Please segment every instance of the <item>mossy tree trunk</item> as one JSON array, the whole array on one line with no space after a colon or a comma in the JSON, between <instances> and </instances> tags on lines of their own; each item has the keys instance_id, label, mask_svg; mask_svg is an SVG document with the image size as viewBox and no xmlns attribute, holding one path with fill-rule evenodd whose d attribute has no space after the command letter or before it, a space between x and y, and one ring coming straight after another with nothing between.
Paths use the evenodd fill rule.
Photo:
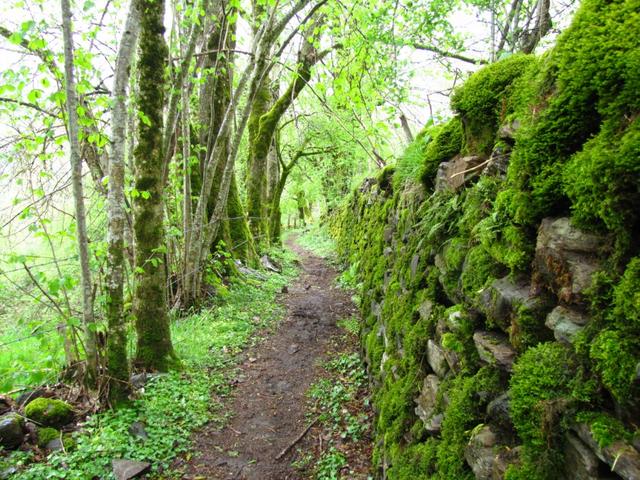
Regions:
<instances>
[{"instance_id":1,"label":"mossy tree trunk","mask_svg":"<svg viewBox=\"0 0 640 480\"><path fill-rule=\"evenodd\" d=\"M247 179L246 183L247 193L247 211L250 231L256 241L260 243L267 232L265 217L265 208L267 181L267 175L268 155L273 147L271 138L266 139L267 144L258 150L256 144L261 141L260 134L260 118L268 112L272 99L271 91L267 79L257 93L252 108L247 128L250 148L249 157L247 163Z\"/></svg>"},{"instance_id":2,"label":"mossy tree trunk","mask_svg":"<svg viewBox=\"0 0 640 480\"><path fill-rule=\"evenodd\" d=\"M249 143L249 167L250 171L247 186L247 209L251 231L255 238L263 237L267 241L274 236L268 233L269 222L267 218L268 206L266 194L268 169L268 160L270 152L273 148L274 137L278 123L311 78L311 69L321 57L315 48L312 36L315 29L310 27L298 55L298 65L294 77L283 94L279 97L268 111L262 113L262 109L270 96L270 92L266 85L260 91L251 113Z\"/></svg>"},{"instance_id":3,"label":"mossy tree trunk","mask_svg":"<svg viewBox=\"0 0 640 480\"><path fill-rule=\"evenodd\" d=\"M108 326L107 353L107 368L109 379L109 400L113 405L127 399L129 387L129 367L126 348L127 344L126 325L123 308L124 304L125 228L126 221L124 188L125 170L125 152L127 113L126 104L130 70L139 28L139 17L136 4L132 1L120 44L116 64L111 123L112 127L112 148L109 160L108 207L108 230L107 239L108 245L106 291L107 289L106 315Z\"/></svg>"},{"instance_id":4,"label":"mossy tree trunk","mask_svg":"<svg viewBox=\"0 0 640 480\"><path fill-rule=\"evenodd\" d=\"M163 263L166 250L163 219L163 175L164 153L162 149L164 86L168 51L164 36L164 3L160 0L136 0L141 19L138 71L139 95L137 105L140 118L138 129L138 144L134 153L134 174L136 195L133 202L134 216L134 231L136 243L135 282L133 309L136 323L137 338L136 365L146 370L166 371L175 359L171 338L169 320L167 312L167 276Z\"/></svg>"},{"instance_id":5,"label":"mossy tree trunk","mask_svg":"<svg viewBox=\"0 0 640 480\"><path fill-rule=\"evenodd\" d=\"M221 9L207 43L208 54L204 67L213 70L200 90L200 132L199 139L202 151L200 162L199 175L203 172L205 160L213 153L213 142L220 132L225 113L231 101L233 74L233 57L230 52L235 48L235 23L230 24L224 13L232 14L233 10L228 8L227 2L222 2ZM233 174L225 209L226 214L224 230L230 233L227 240L235 258L252 263L256 260L253 238L249 235L246 216L238 195L236 180ZM230 151L230 132L227 131L221 141L223 146L218 159L206 212L209 217L213 214ZM218 239L209 248L214 249ZM242 248L234 248L236 244L240 244Z\"/></svg>"}]
</instances>

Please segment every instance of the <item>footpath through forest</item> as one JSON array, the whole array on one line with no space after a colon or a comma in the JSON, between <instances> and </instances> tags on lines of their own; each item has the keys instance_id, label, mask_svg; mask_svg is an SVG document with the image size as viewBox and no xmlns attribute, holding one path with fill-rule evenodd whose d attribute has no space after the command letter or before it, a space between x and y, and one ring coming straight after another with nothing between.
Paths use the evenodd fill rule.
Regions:
<instances>
[{"instance_id":1,"label":"footpath through forest","mask_svg":"<svg viewBox=\"0 0 640 480\"><path fill-rule=\"evenodd\" d=\"M310 414L307 392L312 384L323 376L323 364L337 348L344 350L344 331L337 326L338 320L357 316L357 310L348 292L335 286L337 272L325 260L312 254L290 240L289 247L299 256L301 273L294 283L282 292L281 299L288 313L275 332L255 347L245 352L236 379L237 384L232 394L225 402L230 418L222 428L217 424L212 423L196 434L193 454L182 468L185 479L221 479L276 480L299 479L309 477L300 469L293 466L318 456L327 446L327 435ZM353 462L349 458L349 467L363 473L361 478L366 478L368 455L361 449L368 449L368 442L363 441L351 454L361 458ZM357 349L357 341L346 348Z\"/></svg>"}]
</instances>

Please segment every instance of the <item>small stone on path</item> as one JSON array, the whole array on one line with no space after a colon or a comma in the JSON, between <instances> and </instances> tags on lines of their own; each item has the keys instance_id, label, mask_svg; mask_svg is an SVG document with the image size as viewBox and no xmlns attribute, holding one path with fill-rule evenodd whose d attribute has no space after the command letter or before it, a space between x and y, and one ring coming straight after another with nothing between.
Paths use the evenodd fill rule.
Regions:
<instances>
[{"instance_id":1,"label":"small stone on path","mask_svg":"<svg viewBox=\"0 0 640 480\"><path fill-rule=\"evenodd\" d=\"M143 474L148 472L150 470L151 464L147 462L143 462L123 459L112 459L113 472L117 480L129 480L138 477Z\"/></svg>"}]
</instances>

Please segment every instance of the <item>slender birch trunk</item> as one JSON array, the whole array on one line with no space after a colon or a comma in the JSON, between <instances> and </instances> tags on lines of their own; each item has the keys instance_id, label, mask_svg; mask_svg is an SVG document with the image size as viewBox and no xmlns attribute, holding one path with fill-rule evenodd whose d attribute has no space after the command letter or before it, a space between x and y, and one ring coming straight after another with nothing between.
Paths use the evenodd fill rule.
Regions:
<instances>
[{"instance_id":1,"label":"slender birch trunk","mask_svg":"<svg viewBox=\"0 0 640 480\"><path fill-rule=\"evenodd\" d=\"M72 28L72 16L69 0L61 0L61 6L63 26L65 77L65 88L67 101L68 133L70 144L70 156L72 171L72 179L77 231L77 239L81 270L82 306L88 379L91 384L96 381L98 358L96 344L95 324L93 308L93 298L91 274L89 262L89 251L82 179L82 166L80 152L78 116L77 108L78 104L73 65L74 59Z\"/></svg>"}]
</instances>

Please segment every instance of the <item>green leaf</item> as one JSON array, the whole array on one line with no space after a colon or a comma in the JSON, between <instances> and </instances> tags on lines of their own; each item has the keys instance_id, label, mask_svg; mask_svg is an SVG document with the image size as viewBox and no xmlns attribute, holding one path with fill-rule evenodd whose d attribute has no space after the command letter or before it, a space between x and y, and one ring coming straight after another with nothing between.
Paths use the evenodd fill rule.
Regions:
<instances>
[{"instance_id":1,"label":"green leaf","mask_svg":"<svg viewBox=\"0 0 640 480\"><path fill-rule=\"evenodd\" d=\"M43 91L39 89L32 89L28 94L27 98L30 103L37 103L37 100L41 98Z\"/></svg>"}]
</instances>

